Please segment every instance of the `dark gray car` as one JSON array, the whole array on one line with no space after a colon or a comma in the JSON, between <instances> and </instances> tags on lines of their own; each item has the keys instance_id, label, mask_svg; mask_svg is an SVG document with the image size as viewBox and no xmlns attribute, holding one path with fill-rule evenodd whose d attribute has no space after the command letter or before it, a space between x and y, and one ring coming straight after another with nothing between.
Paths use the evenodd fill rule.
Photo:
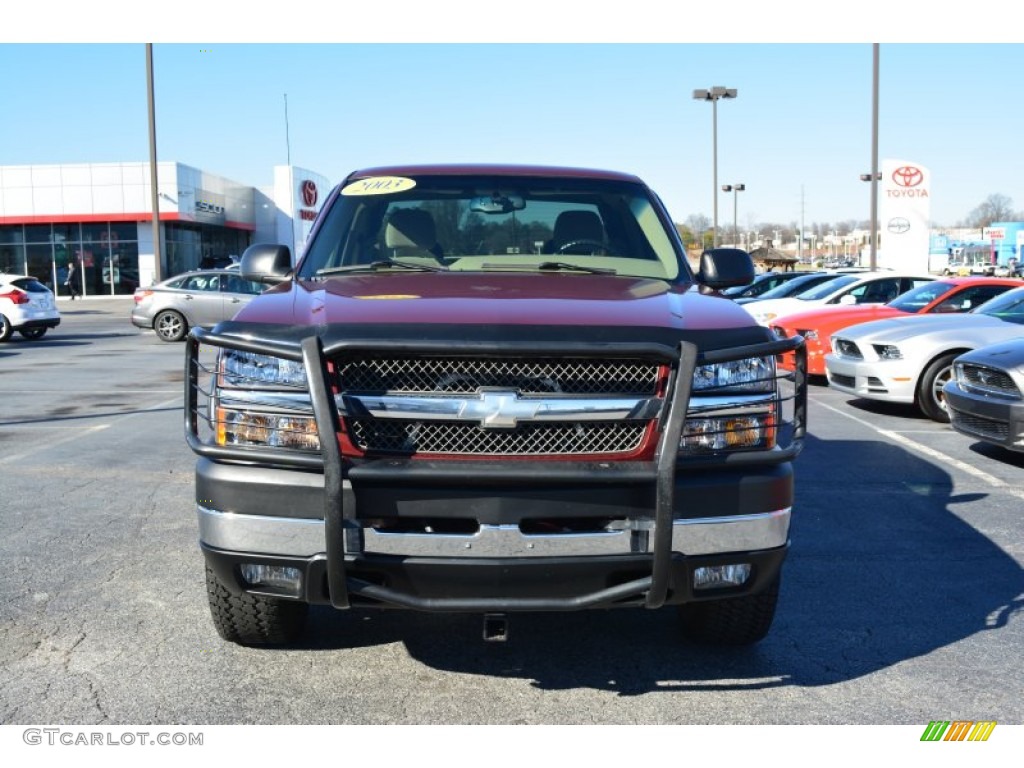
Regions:
<instances>
[{"instance_id":1,"label":"dark gray car","mask_svg":"<svg viewBox=\"0 0 1024 768\"><path fill-rule=\"evenodd\" d=\"M254 297L263 291L267 286L243 278L237 270L205 270L185 273L148 287L135 289L131 323L140 328L153 329L161 340L171 342L181 341L192 327L210 328L223 320L230 319Z\"/></svg>"},{"instance_id":2,"label":"dark gray car","mask_svg":"<svg viewBox=\"0 0 1024 768\"><path fill-rule=\"evenodd\" d=\"M1024 337L983 347L962 354L953 361L953 378L944 386L945 402L949 412L953 429L962 434L1013 451L1024 452Z\"/></svg>"}]
</instances>

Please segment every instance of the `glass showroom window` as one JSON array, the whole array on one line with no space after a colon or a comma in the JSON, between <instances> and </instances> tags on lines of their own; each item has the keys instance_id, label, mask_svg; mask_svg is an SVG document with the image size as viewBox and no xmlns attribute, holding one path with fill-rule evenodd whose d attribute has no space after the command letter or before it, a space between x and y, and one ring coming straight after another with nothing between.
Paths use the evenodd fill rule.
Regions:
<instances>
[{"instance_id":1,"label":"glass showroom window","mask_svg":"<svg viewBox=\"0 0 1024 768\"><path fill-rule=\"evenodd\" d=\"M24 274L25 268L24 234L22 225L0 226L0 271L12 274Z\"/></svg>"}]
</instances>

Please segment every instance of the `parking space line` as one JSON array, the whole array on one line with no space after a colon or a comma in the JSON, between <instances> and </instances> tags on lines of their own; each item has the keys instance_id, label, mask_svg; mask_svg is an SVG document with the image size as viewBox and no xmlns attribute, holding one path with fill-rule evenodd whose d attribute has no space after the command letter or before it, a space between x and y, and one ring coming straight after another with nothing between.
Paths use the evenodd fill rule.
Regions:
<instances>
[{"instance_id":1,"label":"parking space line","mask_svg":"<svg viewBox=\"0 0 1024 768\"><path fill-rule=\"evenodd\" d=\"M83 438L116 425L126 420L134 418L144 413L162 409L180 402L181 397L175 397L152 406L118 417L107 423L97 425L83 429L78 429L73 433L58 439L35 445L31 448L18 454L8 455L0 458L0 466L21 460L27 457L60 445Z\"/></svg>"},{"instance_id":2,"label":"parking space line","mask_svg":"<svg viewBox=\"0 0 1024 768\"><path fill-rule=\"evenodd\" d=\"M1024 491L1019 490L1008 483L972 465L954 458L893 431L881 429L867 421L841 409L828 405L821 401L816 399L815 404L854 421L891 440L903 446L953 467L1018 498L1024 499Z\"/></svg>"},{"instance_id":3,"label":"parking space line","mask_svg":"<svg viewBox=\"0 0 1024 768\"><path fill-rule=\"evenodd\" d=\"M112 425L108 424L101 424L83 429L77 430L73 433L61 438L41 444L37 444L28 450L21 453L6 456L0 459L0 465L6 464L21 460L27 457L40 452L78 439L106 429Z\"/></svg>"}]
</instances>

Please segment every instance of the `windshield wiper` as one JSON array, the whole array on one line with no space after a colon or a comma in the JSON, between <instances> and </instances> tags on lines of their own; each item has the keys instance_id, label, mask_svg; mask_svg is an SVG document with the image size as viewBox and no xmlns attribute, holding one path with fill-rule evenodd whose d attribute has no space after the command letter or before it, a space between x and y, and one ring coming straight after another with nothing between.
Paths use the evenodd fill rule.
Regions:
<instances>
[{"instance_id":1,"label":"windshield wiper","mask_svg":"<svg viewBox=\"0 0 1024 768\"><path fill-rule=\"evenodd\" d=\"M594 274L614 275L618 272L614 269L591 267L585 266L567 262L553 261L546 261L539 264L537 268L544 271L579 271Z\"/></svg>"},{"instance_id":2,"label":"windshield wiper","mask_svg":"<svg viewBox=\"0 0 1024 768\"><path fill-rule=\"evenodd\" d=\"M419 271L443 272L448 271L447 267L400 260L393 260L383 259L364 264L357 264L328 268L320 270L314 276L319 277L331 274L364 271L380 271L395 268Z\"/></svg>"}]
</instances>

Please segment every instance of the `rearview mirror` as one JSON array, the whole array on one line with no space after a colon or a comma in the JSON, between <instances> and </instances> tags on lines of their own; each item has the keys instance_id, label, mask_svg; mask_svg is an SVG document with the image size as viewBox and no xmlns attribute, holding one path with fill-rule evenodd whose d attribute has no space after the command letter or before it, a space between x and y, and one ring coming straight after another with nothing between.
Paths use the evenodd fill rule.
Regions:
<instances>
[{"instance_id":1,"label":"rearview mirror","mask_svg":"<svg viewBox=\"0 0 1024 768\"><path fill-rule=\"evenodd\" d=\"M516 210L523 210L526 202L522 196L496 192L491 195L472 198L470 202L470 210L477 213L494 214L509 213Z\"/></svg>"}]
</instances>

